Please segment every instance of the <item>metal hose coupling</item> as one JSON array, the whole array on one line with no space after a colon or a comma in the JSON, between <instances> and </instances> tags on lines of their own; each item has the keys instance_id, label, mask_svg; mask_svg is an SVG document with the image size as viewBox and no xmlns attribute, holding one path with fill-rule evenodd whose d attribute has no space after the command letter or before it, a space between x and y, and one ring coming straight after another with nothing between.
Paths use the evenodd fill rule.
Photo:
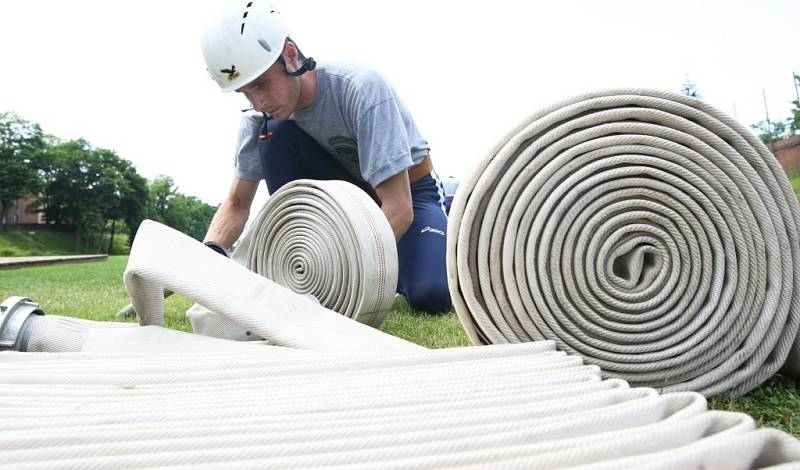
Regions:
<instances>
[{"instance_id":1,"label":"metal hose coupling","mask_svg":"<svg viewBox=\"0 0 800 470\"><path fill-rule=\"evenodd\" d=\"M8 350L25 351L30 333L28 326L28 321L32 315L45 315L44 311L40 309L38 304L28 297L13 296L6 299L0 306L0 351Z\"/></svg>"}]
</instances>

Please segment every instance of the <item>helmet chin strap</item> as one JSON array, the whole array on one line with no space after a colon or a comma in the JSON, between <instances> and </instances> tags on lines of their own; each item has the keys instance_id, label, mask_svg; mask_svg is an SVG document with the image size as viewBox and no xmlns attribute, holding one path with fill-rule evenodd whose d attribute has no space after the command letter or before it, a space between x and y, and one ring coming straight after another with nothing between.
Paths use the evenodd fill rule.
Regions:
<instances>
[{"instance_id":1,"label":"helmet chin strap","mask_svg":"<svg viewBox=\"0 0 800 470\"><path fill-rule=\"evenodd\" d=\"M311 57L306 58L302 53L295 43L289 38L287 38L287 42L292 42L297 50L298 56L302 61L301 65L298 69L294 71L290 71L282 55L279 56L277 60L279 62L283 65L286 71L290 76L297 77L302 75L308 72L313 70L316 66L315 60Z\"/></svg>"},{"instance_id":2,"label":"helmet chin strap","mask_svg":"<svg viewBox=\"0 0 800 470\"><path fill-rule=\"evenodd\" d=\"M294 71L290 71L285 61L281 55L278 60L284 67L287 73L291 76L296 77L300 76L309 71L313 71L316 66L316 63L314 59L310 57L308 58L304 58L303 62L299 68Z\"/></svg>"}]
</instances>

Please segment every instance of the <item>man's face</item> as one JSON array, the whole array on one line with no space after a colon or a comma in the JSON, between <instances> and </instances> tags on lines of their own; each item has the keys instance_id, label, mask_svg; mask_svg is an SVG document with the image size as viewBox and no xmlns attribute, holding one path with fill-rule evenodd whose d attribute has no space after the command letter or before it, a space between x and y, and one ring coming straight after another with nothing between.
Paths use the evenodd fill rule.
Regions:
<instances>
[{"instance_id":1,"label":"man's face","mask_svg":"<svg viewBox=\"0 0 800 470\"><path fill-rule=\"evenodd\" d=\"M280 120L285 120L296 110L300 92L300 84L298 79L287 74L282 64L276 62L256 79L236 91L243 93L255 110L266 113Z\"/></svg>"}]
</instances>

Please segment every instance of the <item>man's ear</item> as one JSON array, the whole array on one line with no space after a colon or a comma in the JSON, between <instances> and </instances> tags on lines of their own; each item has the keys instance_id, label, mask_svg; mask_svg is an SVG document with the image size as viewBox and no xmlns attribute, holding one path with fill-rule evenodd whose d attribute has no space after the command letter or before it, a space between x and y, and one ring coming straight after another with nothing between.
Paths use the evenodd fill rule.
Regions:
<instances>
[{"instance_id":1,"label":"man's ear","mask_svg":"<svg viewBox=\"0 0 800 470\"><path fill-rule=\"evenodd\" d=\"M288 72L292 73L296 71L300 68L298 53L297 49L293 42L286 40L282 53L286 66Z\"/></svg>"}]
</instances>

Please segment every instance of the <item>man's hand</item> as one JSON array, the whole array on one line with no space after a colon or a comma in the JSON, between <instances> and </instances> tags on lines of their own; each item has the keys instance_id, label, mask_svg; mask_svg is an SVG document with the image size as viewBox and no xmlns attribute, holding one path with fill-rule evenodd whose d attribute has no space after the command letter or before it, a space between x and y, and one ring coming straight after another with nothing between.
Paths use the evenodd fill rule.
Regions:
<instances>
[{"instance_id":1,"label":"man's hand","mask_svg":"<svg viewBox=\"0 0 800 470\"><path fill-rule=\"evenodd\" d=\"M228 250L242 233L249 214L250 208L258 187L259 181L253 181L234 178L230 191L226 199L219 207L210 225L204 240L206 242L213 242Z\"/></svg>"},{"instance_id":2,"label":"man's hand","mask_svg":"<svg viewBox=\"0 0 800 470\"><path fill-rule=\"evenodd\" d=\"M413 211L408 172L405 170L380 183L375 189L377 194L380 199L382 204L381 208L387 218L395 236L395 240L400 240L413 222Z\"/></svg>"}]
</instances>

